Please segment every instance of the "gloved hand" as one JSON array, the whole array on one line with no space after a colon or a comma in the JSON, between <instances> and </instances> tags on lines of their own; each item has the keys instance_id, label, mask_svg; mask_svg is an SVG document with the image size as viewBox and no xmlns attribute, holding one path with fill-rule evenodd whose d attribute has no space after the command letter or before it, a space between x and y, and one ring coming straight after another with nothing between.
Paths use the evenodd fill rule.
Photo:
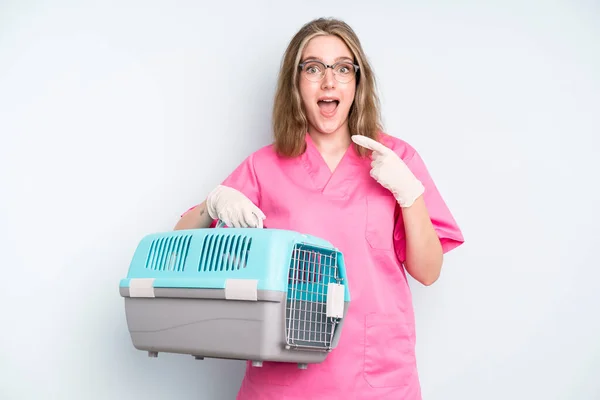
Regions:
<instances>
[{"instance_id":1,"label":"gloved hand","mask_svg":"<svg viewBox=\"0 0 600 400\"><path fill-rule=\"evenodd\" d=\"M263 228L263 221L266 217L262 211L247 198L244 194L237 190L227 186L219 185L208 195L206 202L207 213L214 219L219 219L228 226L237 228L244 227Z\"/></svg>"},{"instance_id":2,"label":"gloved hand","mask_svg":"<svg viewBox=\"0 0 600 400\"><path fill-rule=\"evenodd\" d=\"M370 175L384 187L391 191L400 206L404 208L409 207L413 204L416 199L424 193L424 186L414 175L400 157L392 150L380 143L370 138L360 135L354 135L350 138L357 144L373 151L372 158Z\"/></svg>"}]
</instances>

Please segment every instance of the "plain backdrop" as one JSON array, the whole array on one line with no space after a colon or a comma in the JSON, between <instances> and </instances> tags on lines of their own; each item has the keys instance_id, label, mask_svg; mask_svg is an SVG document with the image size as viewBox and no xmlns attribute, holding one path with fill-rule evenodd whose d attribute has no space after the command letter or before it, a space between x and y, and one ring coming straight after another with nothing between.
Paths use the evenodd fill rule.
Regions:
<instances>
[{"instance_id":1,"label":"plain backdrop","mask_svg":"<svg viewBox=\"0 0 600 400\"><path fill-rule=\"evenodd\" d=\"M281 57L290 38L306 22L319 16L343 18L356 30L378 78L386 131L411 143L420 152L465 235L466 244L447 255L441 280L427 288L411 280L416 308L420 376L425 400L594 400L600 398L600 299L598 150L600 129L600 5L593 1L498 1L494 2L390 1L132 1L0 1L0 5L0 398L8 400L176 399L181 400L234 399L243 373L243 362L213 360L197 361L190 356L161 354L156 360L132 347L118 290L139 240L148 233L172 229L180 214L199 201L251 152L269 143L272 98Z\"/></svg>"}]
</instances>

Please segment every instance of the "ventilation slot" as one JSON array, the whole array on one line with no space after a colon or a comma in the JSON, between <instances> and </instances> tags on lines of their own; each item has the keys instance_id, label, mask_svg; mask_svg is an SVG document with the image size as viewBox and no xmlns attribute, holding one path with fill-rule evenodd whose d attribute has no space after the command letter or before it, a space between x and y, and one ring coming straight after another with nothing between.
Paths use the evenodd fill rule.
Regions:
<instances>
[{"instance_id":1,"label":"ventilation slot","mask_svg":"<svg viewBox=\"0 0 600 400\"><path fill-rule=\"evenodd\" d=\"M185 261L187 257L191 239L190 235L184 236L174 236L166 237L154 240L151 244L148 257L145 268L157 271L169 271L182 272L184 269Z\"/></svg>"},{"instance_id":2,"label":"ventilation slot","mask_svg":"<svg viewBox=\"0 0 600 400\"><path fill-rule=\"evenodd\" d=\"M202 247L198 271L206 272L211 271L231 271L246 267L252 239L242 235L210 235L205 237Z\"/></svg>"}]
</instances>

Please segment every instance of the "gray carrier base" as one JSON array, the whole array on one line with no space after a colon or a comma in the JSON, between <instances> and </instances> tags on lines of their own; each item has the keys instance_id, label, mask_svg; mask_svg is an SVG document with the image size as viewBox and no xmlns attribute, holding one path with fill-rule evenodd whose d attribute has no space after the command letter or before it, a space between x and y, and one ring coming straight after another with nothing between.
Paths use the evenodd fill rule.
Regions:
<instances>
[{"instance_id":1,"label":"gray carrier base","mask_svg":"<svg viewBox=\"0 0 600 400\"><path fill-rule=\"evenodd\" d=\"M129 288L121 287L119 292L125 299L126 318L133 345L137 350L148 351L149 356L156 357L160 352L192 355L198 359L211 358L242 360L251 360L253 366L261 366L263 361L272 361L298 363L299 368L306 368L307 364L323 362L331 348L337 347L344 318L347 312L348 302L344 306L343 317L335 322L325 317L324 304L296 301L286 304L286 293L273 291L258 291L257 301L237 300L226 300L224 289L184 289L154 288L154 297L129 297ZM293 314L290 314L290 304L293 304Z\"/></svg>"}]
</instances>

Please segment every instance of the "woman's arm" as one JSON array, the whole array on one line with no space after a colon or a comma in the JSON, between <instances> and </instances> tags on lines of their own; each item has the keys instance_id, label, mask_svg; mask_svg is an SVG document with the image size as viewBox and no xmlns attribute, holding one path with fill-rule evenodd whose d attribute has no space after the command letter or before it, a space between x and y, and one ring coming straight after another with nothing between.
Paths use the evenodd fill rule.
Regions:
<instances>
[{"instance_id":1,"label":"woman's arm","mask_svg":"<svg viewBox=\"0 0 600 400\"><path fill-rule=\"evenodd\" d=\"M419 196L410 207L402 208L406 240L406 254L404 265L406 269L412 277L424 285L428 286L434 283L440 276L443 260L443 252L441 243L432 223L424 201L423 196Z\"/></svg>"},{"instance_id":2,"label":"woman's arm","mask_svg":"<svg viewBox=\"0 0 600 400\"><path fill-rule=\"evenodd\" d=\"M213 221L206 209L206 200L184 214L177 223L174 228L174 230L195 229L204 228L208 228Z\"/></svg>"}]
</instances>

